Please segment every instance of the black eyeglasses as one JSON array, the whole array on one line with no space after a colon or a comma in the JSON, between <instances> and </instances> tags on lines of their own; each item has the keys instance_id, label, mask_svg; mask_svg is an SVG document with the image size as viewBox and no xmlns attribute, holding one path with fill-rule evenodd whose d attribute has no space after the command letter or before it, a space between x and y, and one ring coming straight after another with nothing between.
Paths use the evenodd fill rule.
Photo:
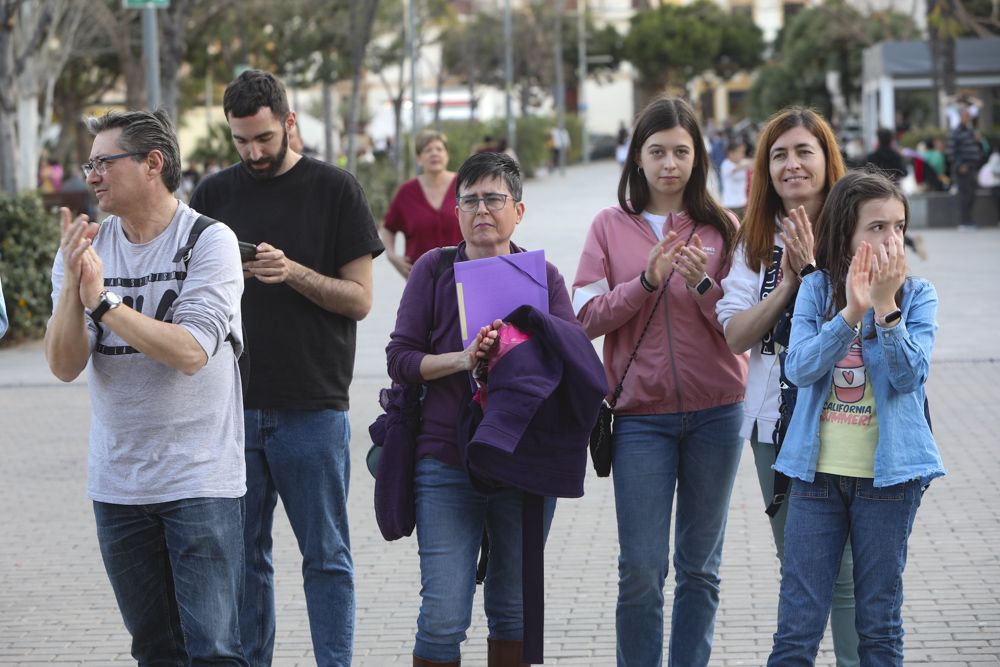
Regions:
<instances>
[{"instance_id":1,"label":"black eyeglasses","mask_svg":"<svg viewBox=\"0 0 1000 667\"><path fill-rule=\"evenodd\" d=\"M122 158L149 154L146 152L127 152L106 156L102 156L96 157L81 166L85 179L89 177L90 173L93 171L102 176L106 174L108 163Z\"/></svg>"},{"instance_id":2,"label":"black eyeglasses","mask_svg":"<svg viewBox=\"0 0 1000 667\"><path fill-rule=\"evenodd\" d=\"M510 195L498 193L488 193L482 197L471 195L462 196L457 198L458 205L459 209L465 212L474 212L478 210L480 200L484 203L487 209L491 211L498 211L504 208L507 200Z\"/></svg>"}]
</instances>

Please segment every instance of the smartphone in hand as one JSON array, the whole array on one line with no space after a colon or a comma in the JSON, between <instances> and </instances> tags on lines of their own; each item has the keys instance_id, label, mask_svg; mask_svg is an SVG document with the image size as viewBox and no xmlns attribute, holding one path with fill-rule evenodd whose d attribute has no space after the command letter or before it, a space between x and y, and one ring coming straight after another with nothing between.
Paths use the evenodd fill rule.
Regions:
<instances>
[{"instance_id":1,"label":"smartphone in hand","mask_svg":"<svg viewBox=\"0 0 1000 667\"><path fill-rule=\"evenodd\" d=\"M253 261L256 258L257 248L255 244L244 242L238 242L240 252L241 262Z\"/></svg>"}]
</instances>

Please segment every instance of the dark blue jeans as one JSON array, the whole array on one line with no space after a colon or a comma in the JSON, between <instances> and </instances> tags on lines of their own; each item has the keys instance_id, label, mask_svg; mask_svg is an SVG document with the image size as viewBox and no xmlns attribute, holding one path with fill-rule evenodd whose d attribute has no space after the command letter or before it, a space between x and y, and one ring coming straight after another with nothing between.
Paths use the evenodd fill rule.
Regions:
<instances>
[{"instance_id":1,"label":"dark blue jeans","mask_svg":"<svg viewBox=\"0 0 1000 667\"><path fill-rule=\"evenodd\" d=\"M471 622L477 563L484 528L489 532L490 554L483 588L484 604L490 639L519 640L523 638L522 591L522 511L523 493L513 488L485 496L474 489L465 471L426 456L418 461L415 474L416 522L421 574L421 603L413 655L424 659L442 662L459 660L461 643ZM555 498L546 498L544 502L543 534L548 535L556 504Z\"/></svg>"},{"instance_id":2,"label":"dark blue jeans","mask_svg":"<svg viewBox=\"0 0 1000 667\"><path fill-rule=\"evenodd\" d=\"M98 539L106 570L127 630L132 636L131 653L140 666L177 667L212 665L246 666L239 635L238 611L243 589L243 558L242 539L244 505L243 498L195 498L155 504L132 506L94 502Z\"/></svg>"},{"instance_id":3,"label":"dark blue jeans","mask_svg":"<svg viewBox=\"0 0 1000 667\"><path fill-rule=\"evenodd\" d=\"M710 658L720 590L719 572L730 498L743 446L739 435L743 402L693 412L619 417L614 422L613 471L620 550L618 599L616 612L617 664L621 667L655 667L662 664L664 587L670 558L671 515L676 496L676 523L674 527L674 555L675 585L668 663L673 667L706 667Z\"/></svg>"},{"instance_id":4,"label":"dark blue jeans","mask_svg":"<svg viewBox=\"0 0 1000 667\"><path fill-rule=\"evenodd\" d=\"M347 502L350 467L350 427L346 411L245 410L247 483L245 540L246 555L246 593L239 617L247 658L253 667L271 665L275 632L274 572L271 559L273 515L278 496L281 500L303 556L304 589L316 664L320 667L346 667L351 664L355 613L353 562L350 549Z\"/></svg>"},{"instance_id":5,"label":"dark blue jeans","mask_svg":"<svg viewBox=\"0 0 1000 667\"><path fill-rule=\"evenodd\" d=\"M908 540L922 495L919 479L879 489L873 486L873 480L818 473L812 483L792 479L785 533L785 554L780 596L778 626L768 665L772 667L813 666L830 611L834 586L846 540L850 539L853 553L856 626L859 639L858 651L862 667L899 667L903 666L902 587Z\"/></svg>"}]
</instances>

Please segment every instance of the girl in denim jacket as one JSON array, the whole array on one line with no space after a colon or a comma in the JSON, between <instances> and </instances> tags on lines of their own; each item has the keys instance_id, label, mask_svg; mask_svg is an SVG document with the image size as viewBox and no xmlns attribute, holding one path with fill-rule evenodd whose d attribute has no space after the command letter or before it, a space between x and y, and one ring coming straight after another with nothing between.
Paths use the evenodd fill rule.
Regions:
<instances>
[{"instance_id":1,"label":"girl in denim jacket","mask_svg":"<svg viewBox=\"0 0 1000 667\"><path fill-rule=\"evenodd\" d=\"M928 281L907 277L903 238L909 219L907 202L897 187L881 175L856 171L839 180L831 191L818 220L816 246L817 271L805 277L797 298L786 365L786 376L799 387L796 407L775 469L792 478L785 535L785 554L777 630L768 666L813 665L830 610L833 587L845 543L849 538L853 553L859 655L863 665L902 665L902 579L908 539L924 487L945 472L924 410L925 386L936 329L937 292Z\"/></svg>"}]
</instances>

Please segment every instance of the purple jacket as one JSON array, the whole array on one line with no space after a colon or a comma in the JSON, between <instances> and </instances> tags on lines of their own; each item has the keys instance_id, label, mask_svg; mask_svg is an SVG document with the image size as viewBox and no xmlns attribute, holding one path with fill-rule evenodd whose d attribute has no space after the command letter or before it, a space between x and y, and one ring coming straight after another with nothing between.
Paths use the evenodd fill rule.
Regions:
<instances>
[{"instance_id":1,"label":"purple jacket","mask_svg":"<svg viewBox=\"0 0 1000 667\"><path fill-rule=\"evenodd\" d=\"M522 306L505 319L533 337L514 348L500 360L489 373L486 407L481 421L470 436L463 452L472 481L481 488L512 486L537 495L574 498L583 496L590 433L596 421L599 409L608 390L603 365L581 325L550 316L529 306Z\"/></svg>"},{"instance_id":2,"label":"purple jacket","mask_svg":"<svg viewBox=\"0 0 1000 667\"><path fill-rule=\"evenodd\" d=\"M437 249L424 254L413 266L400 302L395 328L386 349L388 374L393 380L402 384L418 384L424 382L419 369L424 355L459 351L463 349L460 332L458 309L453 268L446 269L438 279L433 301L436 312L431 314L433 273L441 251ZM422 429L417 438L417 459L430 456L455 467L461 467L458 430L459 414L472 398L472 384L468 373L457 373L426 383L427 391L422 408ZM565 282L553 264L547 263L550 315L569 322L576 323ZM455 262L468 261L464 242L458 246ZM430 349L427 349L427 333L433 321ZM512 252L523 251L512 243Z\"/></svg>"}]
</instances>

